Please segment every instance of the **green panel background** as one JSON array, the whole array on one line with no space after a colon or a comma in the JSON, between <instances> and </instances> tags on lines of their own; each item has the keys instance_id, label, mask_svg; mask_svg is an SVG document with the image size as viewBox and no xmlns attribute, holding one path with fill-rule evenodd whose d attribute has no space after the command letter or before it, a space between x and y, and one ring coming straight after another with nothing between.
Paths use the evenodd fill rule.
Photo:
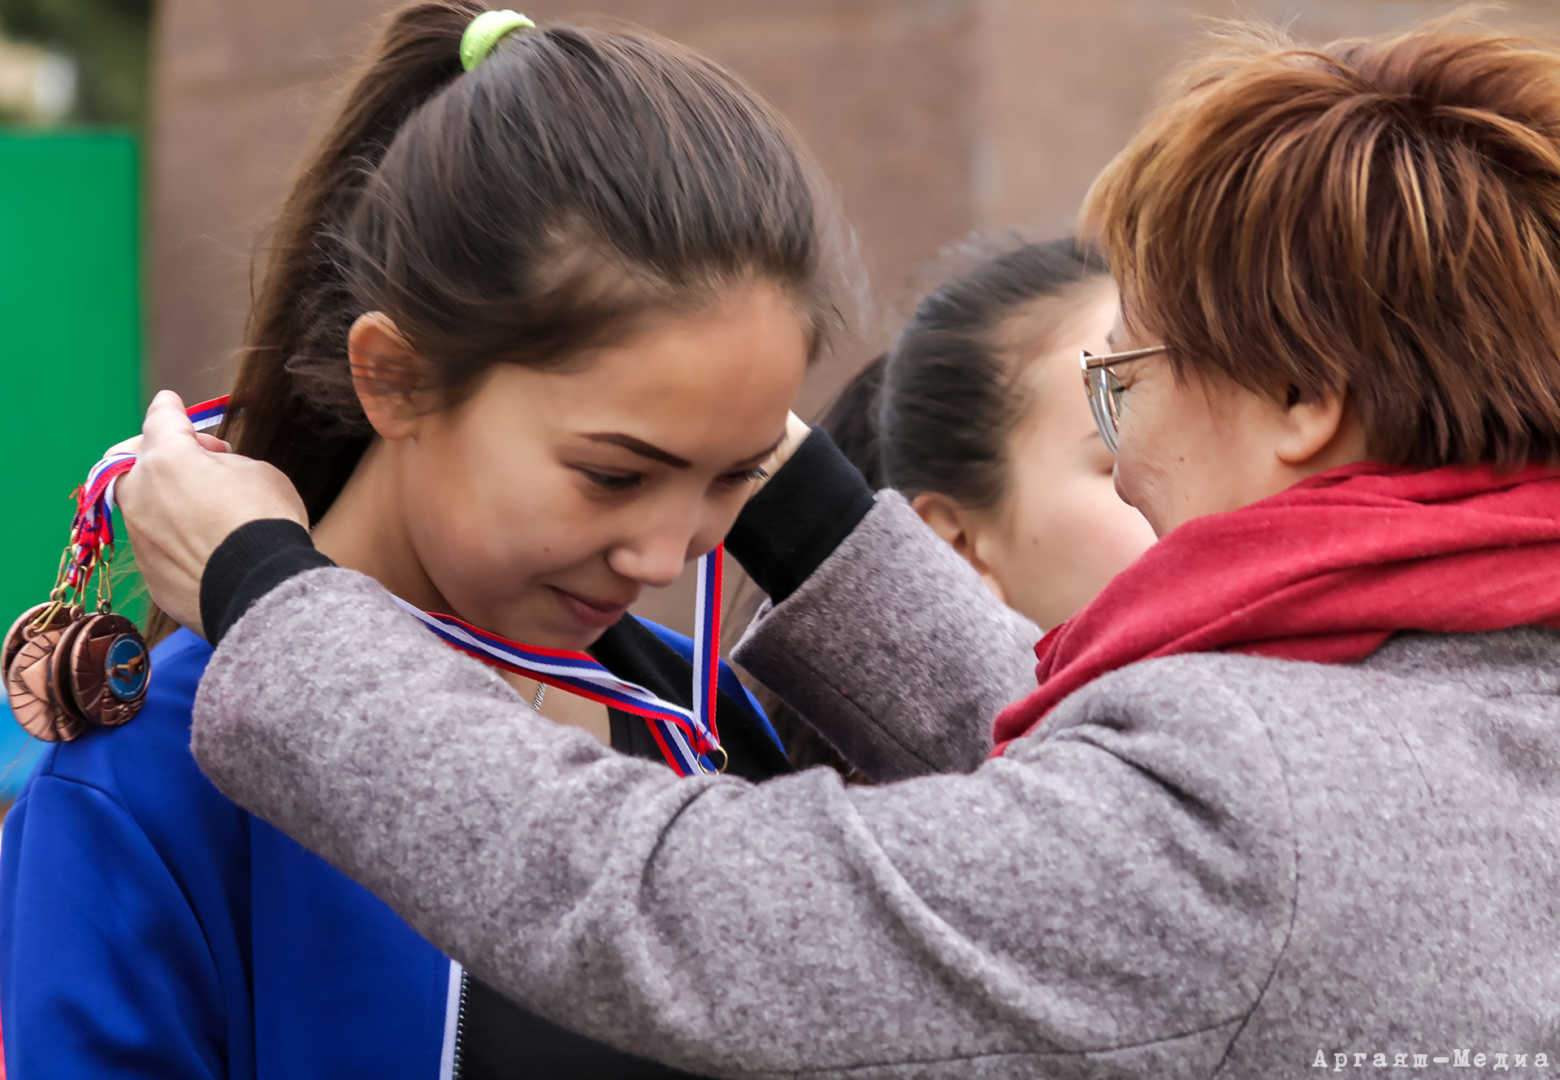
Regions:
<instances>
[{"instance_id":1,"label":"green panel background","mask_svg":"<svg viewBox=\"0 0 1560 1080\"><path fill-rule=\"evenodd\" d=\"M0 460L4 462L5 508L0 521L0 621L6 626L24 607L43 600L52 584L74 509L69 496L107 446L137 431L142 410L138 168L135 143L129 135L88 133L0 133L0 362L3 366ZM20 778L6 767L16 755L14 721L0 715L0 800ZM115 604L139 620L142 604ZM121 584L115 600L129 600L134 591ZM129 562L125 550L116 563Z\"/></svg>"}]
</instances>

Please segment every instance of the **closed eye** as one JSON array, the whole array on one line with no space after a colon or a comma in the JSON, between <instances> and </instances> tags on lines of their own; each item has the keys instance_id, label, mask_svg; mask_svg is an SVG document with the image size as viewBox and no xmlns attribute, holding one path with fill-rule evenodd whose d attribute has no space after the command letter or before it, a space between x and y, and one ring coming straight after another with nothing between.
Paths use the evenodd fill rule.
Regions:
<instances>
[{"instance_id":1,"label":"closed eye","mask_svg":"<svg viewBox=\"0 0 1560 1080\"><path fill-rule=\"evenodd\" d=\"M745 470L724 474L717 478L717 483L727 487L739 487L760 479L767 479L768 475L767 471L760 467L754 467Z\"/></svg>"},{"instance_id":2,"label":"closed eye","mask_svg":"<svg viewBox=\"0 0 1560 1080\"><path fill-rule=\"evenodd\" d=\"M643 484L646 475L642 473L607 473L581 468L577 470L594 485L605 491L617 493L631 490Z\"/></svg>"}]
</instances>

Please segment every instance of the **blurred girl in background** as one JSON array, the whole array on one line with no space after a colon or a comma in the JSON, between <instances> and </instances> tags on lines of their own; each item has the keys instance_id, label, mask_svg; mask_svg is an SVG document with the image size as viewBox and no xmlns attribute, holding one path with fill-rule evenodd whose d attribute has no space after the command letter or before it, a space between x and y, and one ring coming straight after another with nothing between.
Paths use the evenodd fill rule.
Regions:
<instances>
[{"instance_id":1,"label":"blurred girl in background","mask_svg":"<svg viewBox=\"0 0 1560 1080\"><path fill-rule=\"evenodd\" d=\"M884 362L875 414L879 484L900 491L929 525L975 568L995 595L1043 629L1053 628L1078 610L1155 540L1147 521L1118 497L1113 482L1113 456L1101 441L1080 386L1078 350L1100 351L1117 316L1118 294L1104 266L1068 238L1047 243L1025 243L995 256L937 289L921 303Z\"/></svg>"},{"instance_id":2,"label":"blurred girl in background","mask_svg":"<svg viewBox=\"0 0 1560 1080\"><path fill-rule=\"evenodd\" d=\"M1083 607L1114 576L1155 541L1147 521L1119 498L1113 483L1113 456L1102 442L1079 383L1078 350L1102 352L1117 311L1117 289L1100 261L1070 239L1012 245L937 288L920 303L890 352L876 358L848 383L818 422L873 486L902 493L926 523L975 568L992 593L1033 623L1033 640ZM760 694L796 765L827 764L851 775L853 771L801 718L771 695Z\"/></svg>"}]
</instances>

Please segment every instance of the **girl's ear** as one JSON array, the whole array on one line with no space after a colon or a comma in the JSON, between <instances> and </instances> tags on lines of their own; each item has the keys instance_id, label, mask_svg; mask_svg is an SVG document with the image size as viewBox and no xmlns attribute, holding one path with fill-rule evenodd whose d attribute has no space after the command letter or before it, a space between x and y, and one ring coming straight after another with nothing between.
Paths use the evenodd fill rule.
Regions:
<instances>
[{"instance_id":1,"label":"girl's ear","mask_svg":"<svg viewBox=\"0 0 1560 1080\"><path fill-rule=\"evenodd\" d=\"M910 505L926 524L972 566L995 597L1002 603L1007 604L1006 592L983 553L984 520L944 494L927 492L914 496Z\"/></svg>"},{"instance_id":2,"label":"girl's ear","mask_svg":"<svg viewBox=\"0 0 1560 1080\"><path fill-rule=\"evenodd\" d=\"M418 387L424 386L424 361L413 351L388 315L378 311L361 314L353 323L348 336L349 363L355 391L366 416L378 436L388 441L412 437L416 432L418 419L427 412Z\"/></svg>"}]
</instances>

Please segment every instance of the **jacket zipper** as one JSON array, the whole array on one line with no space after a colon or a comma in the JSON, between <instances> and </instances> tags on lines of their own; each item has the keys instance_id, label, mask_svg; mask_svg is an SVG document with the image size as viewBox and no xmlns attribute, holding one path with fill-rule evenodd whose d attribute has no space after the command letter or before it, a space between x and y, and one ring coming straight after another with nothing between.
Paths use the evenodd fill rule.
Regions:
<instances>
[{"instance_id":1,"label":"jacket zipper","mask_svg":"<svg viewBox=\"0 0 1560 1080\"><path fill-rule=\"evenodd\" d=\"M463 1053L464 1031L466 1019L469 978L467 971L462 966L458 996L456 1027L453 1042L451 1080L460 1080L463 1074Z\"/></svg>"}]
</instances>

